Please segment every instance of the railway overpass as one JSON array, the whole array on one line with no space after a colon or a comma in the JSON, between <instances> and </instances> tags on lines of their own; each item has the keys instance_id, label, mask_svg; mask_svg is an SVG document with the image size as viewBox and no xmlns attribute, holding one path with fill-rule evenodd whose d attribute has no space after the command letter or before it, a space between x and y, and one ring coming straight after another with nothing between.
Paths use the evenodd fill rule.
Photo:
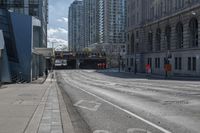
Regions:
<instances>
[{"instance_id":1,"label":"railway overpass","mask_svg":"<svg viewBox=\"0 0 200 133\"><path fill-rule=\"evenodd\" d=\"M101 53L85 52L72 52L60 51L56 51L55 54L55 61L54 68L57 69L99 69L99 64L106 64L106 55L105 53Z\"/></svg>"}]
</instances>

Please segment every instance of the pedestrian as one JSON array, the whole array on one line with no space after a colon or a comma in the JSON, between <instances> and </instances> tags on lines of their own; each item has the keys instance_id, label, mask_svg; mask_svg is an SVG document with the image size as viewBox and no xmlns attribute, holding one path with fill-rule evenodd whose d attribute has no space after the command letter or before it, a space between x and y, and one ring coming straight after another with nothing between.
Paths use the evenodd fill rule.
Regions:
<instances>
[{"instance_id":1,"label":"pedestrian","mask_svg":"<svg viewBox=\"0 0 200 133\"><path fill-rule=\"evenodd\" d=\"M48 73L48 69L46 67L45 71L45 75L47 79Z\"/></svg>"},{"instance_id":2,"label":"pedestrian","mask_svg":"<svg viewBox=\"0 0 200 133\"><path fill-rule=\"evenodd\" d=\"M131 68L129 66L128 71L131 72Z\"/></svg>"}]
</instances>

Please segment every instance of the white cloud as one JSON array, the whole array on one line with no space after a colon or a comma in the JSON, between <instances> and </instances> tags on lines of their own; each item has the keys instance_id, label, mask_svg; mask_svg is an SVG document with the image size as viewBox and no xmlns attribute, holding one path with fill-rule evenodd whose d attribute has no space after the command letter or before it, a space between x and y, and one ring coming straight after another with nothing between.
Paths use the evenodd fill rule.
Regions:
<instances>
[{"instance_id":1,"label":"white cloud","mask_svg":"<svg viewBox=\"0 0 200 133\"><path fill-rule=\"evenodd\" d=\"M48 38L48 42L51 42L52 44L52 42L59 45L59 44L66 45L68 44L68 41L63 39L53 38Z\"/></svg>"},{"instance_id":2,"label":"white cloud","mask_svg":"<svg viewBox=\"0 0 200 133\"><path fill-rule=\"evenodd\" d=\"M62 18L67 24L68 22L68 18L64 17Z\"/></svg>"},{"instance_id":3,"label":"white cloud","mask_svg":"<svg viewBox=\"0 0 200 133\"><path fill-rule=\"evenodd\" d=\"M68 32L66 29L62 28L58 28L58 31L62 33L67 34Z\"/></svg>"},{"instance_id":4,"label":"white cloud","mask_svg":"<svg viewBox=\"0 0 200 133\"><path fill-rule=\"evenodd\" d=\"M48 47L52 47L52 42L56 44L54 45L62 45L66 47L67 45L68 47L68 43L67 39L69 38L67 38L68 32L66 29L60 27L58 28L49 28L48 31L48 43L49 41Z\"/></svg>"},{"instance_id":5,"label":"white cloud","mask_svg":"<svg viewBox=\"0 0 200 133\"><path fill-rule=\"evenodd\" d=\"M51 28L49 29L48 30L48 36L51 36L58 32L58 29L55 29Z\"/></svg>"},{"instance_id":6,"label":"white cloud","mask_svg":"<svg viewBox=\"0 0 200 133\"><path fill-rule=\"evenodd\" d=\"M56 20L59 22L64 23L68 23L68 18L67 17L63 17Z\"/></svg>"},{"instance_id":7,"label":"white cloud","mask_svg":"<svg viewBox=\"0 0 200 133\"><path fill-rule=\"evenodd\" d=\"M52 47L52 46L53 44L54 46L53 45L54 48L58 47L61 48L63 47L67 47L68 45L68 41L63 39L55 38L52 37L51 39L49 36L48 41L48 47Z\"/></svg>"},{"instance_id":8,"label":"white cloud","mask_svg":"<svg viewBox=\"0 0 200 133\"><path fill-rule=\"evenodd\" d=\"M50 42L55 42L55 45L60 45L67 46L68 44L68 17L67 19L68 13L68 9L69 5L75 0L58 0L60 1L53 0L49 0L49 23L48 28L49 26L48 33L48 37L49 47L52 47L52 43Z\"/></svg>"},{"instance_id":9,"label":"white cloud","mask_svg":"<svg viewBox=\"0 0 200 133\"><path fill-rule=\"evenodd\" d=\"M63 22L63 20L61 19L57 19L58 22Z\"/></svg>"},{"instance_id":10,"label":"white cloud","mask_svg":"<svg viewBox=\"0 0 200 133\"><path fill-rule=\"evenodd\" d=\"M56 34L68 34L68 31L66 29L62 28L58 27L60 28L53 29L55 28L49 28L48 31L48 36L52 36Z\"/></svg>"}]
</instances>

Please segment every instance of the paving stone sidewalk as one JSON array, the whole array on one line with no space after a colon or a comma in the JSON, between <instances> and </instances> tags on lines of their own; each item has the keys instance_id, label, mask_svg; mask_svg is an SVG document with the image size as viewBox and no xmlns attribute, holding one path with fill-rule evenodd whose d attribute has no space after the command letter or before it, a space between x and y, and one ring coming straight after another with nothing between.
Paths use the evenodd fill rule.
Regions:
<instances>
[{"instance_id":1,"label":"paving stone sidewalk","mask_svg":"<svg viewBox=\"0 0 200 133\"><path fill-rule=\"evenodd\" d=\"M0 88L0 133L64 133L70 131L74 131L68 114L59 89L57 86L55 79L51 80L51 74L43 84L17 84L5 85ZM64 115L66 117L60 117ZM62 112L61 109L59 109L62 108ZM63 127L69 127L68 128Z\"/></svg>"},{"instance_id":2,"label":"paving stone sidewalk","mask_svg":"<svg viewBox=\"0 0 200 133\"><path fill-rule=\"evenodd\" d=\"M61 120L61 116L59 104L58 99L58 93L56 88L55 83L53 83L50 88L49 91L49 92L46 104L45 103L45 108L43 114L42 119L40 124L38 133L63 133ZM52 81L54 82L56 81Z\"/></svg>"}]
</instances>

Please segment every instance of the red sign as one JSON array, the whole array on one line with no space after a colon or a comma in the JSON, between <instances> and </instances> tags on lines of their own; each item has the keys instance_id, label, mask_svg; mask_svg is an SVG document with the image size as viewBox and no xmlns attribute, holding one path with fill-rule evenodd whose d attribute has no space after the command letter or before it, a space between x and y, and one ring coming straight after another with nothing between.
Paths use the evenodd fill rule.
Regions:
<instances>
[{"instance_id":1,"label":"red sign","mask_svg":"<svg viewBox=\"0 0 200 133\"><path fill-rule=\"evenodd\" d=\"M150 69L151 68L150 64L146 64L146 69Z\"/></svg>"},{"instance_id":2,"label":"red sign","mask_svg":"<svg viewBox=\"0 0 200 133\"><path fill-rule=\"evenodd\" d=\"M170 64L166 64L164 68L166 70L164 71L171 72L172 70L172 65Z\"/></svg>"},{"instance_id":3,"label":"red sign","mask_svg":"<svg viewBox=\"0 0 200 133\"><path fill-rule=\"evenodd\" d=\"M151 65L150 64L146 64L146 69L147 73L151 73Z\"/></svg>"}]
</instances>

